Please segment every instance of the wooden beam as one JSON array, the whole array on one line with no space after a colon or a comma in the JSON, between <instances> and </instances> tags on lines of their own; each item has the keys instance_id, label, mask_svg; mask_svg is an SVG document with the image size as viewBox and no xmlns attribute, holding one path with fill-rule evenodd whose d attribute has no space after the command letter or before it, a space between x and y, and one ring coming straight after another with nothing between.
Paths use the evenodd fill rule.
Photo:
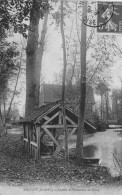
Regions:
<instances>
[{"instance_id":1,"label":"wooden beam","mask_svg":"<svg viewBox=\"0 0 122 195\"><path fill-rule=\"evenodd\" d=\"M68 138L69 139L73 134L76 130L78 128L73 128L73 130L69 133Z\"/></svg>"},{"instance_id":2,"label":"wooden beam","mask_svg":"<svg viewBox=\"0 0 122 195\"><path fill-rule=\"evenodd\" d=\"M49 128L63 128L63 125L42 125L42 128L46 128L44 127Z\"/></svg>"},{"instance_id":3,"label":"wooden beam","mask_svg":"<svg viewBox=\"0 0 122 195\"><path fill-rule=\"evenodd\" d=\"M42 117L47 121L48 119L49 121L49 117L47 116Z\"/></svg>"},{"instance_id":4,"label":"wooden beam","mask_svg":"<svg viewBox=\"0 0 122 195\"><path fill-rule=\"evenodd\" d=\"M37 141L37 158L40 157L40 127L36 127L36 131Z\"/></svg>"},{"instance_id":5,"label":"wooden beam","mask_svg":"<svg viewBox=\"0 0 122 195\"><path fill-rule=\"evenodd\" d=\"M51 153L51 151L49 147L44 143L45 142L41 140L41 142L47 150Z\"/></svg>"},{"instance_id":6,"label":"wooden beam","mask_svg":"<svg viewBox=\"0 0 122 195\"><path fill-rule=\"evenodd\" d=\"M92 128L96 130L96 128L88 122L85 120L84 122Z\"/></svg>"},{"instance_id":7,"label":"wooden beam","mask_svg":"<svg viewBox=\"0 0 122 195\"><path fill-rule=\"evenodd\" d=\"M31 140L30 144L36 147L37 147L37 143L32 141Z\"/></svg>"},{"instance_id":8,"label":"wooden beam","mask_svg":"<svg viewBox=\"0 0 122 195\"><path fill-rule=\"evenodd\" d=\"M60 110L59 113L59 125L62 125L62 114Z\"/></svg>"},{"instance_id":9,"label":"wooden beam","mask_svg":"<svg viewBox=\"0 0 122 195\"><path fill-rule=\"evenodd\" d=\"M28 152L30 155L31 151L30 145L31 137L31 127L29 123L27 126L27 132L28 138L27 136L28 140Z\"/></svg>"},{"instance_id":10,"label":"wooden beam","mask_svg":"<svg viewBox=\"0 0 122 195\"><path fill-rule=\"evenodd\" d=\"M41 135L40 133L40 141L42 139L45 134L45 130Z\"/></svg>"},{"instance_id":11,"label":"wooden beam","mask_svg":"<svg viewBox=\"0 0 122 195\"><path fill-rule=\"evenodd\" d=\"M37 146L34 151L35 153L35 160L39 159L38 158L38 151Z\"/></svg>"},{"instance_id":12,"label":"wooden beam","mask_svg":"<svg viewBox=\"0 0 122 195\"><path fill-rule=\"evenodd\" d=\"M60 103L58 104L55 106L54 106L51 108L46 112L42 115L38 117L35 123L34 124L38 123L38 122L42 117L43 119L43 116L47 115L49 113L55 109L55 108L59 107Z\"/></svg>"},{"instance_id":13,"label":"wooden beam","mask_svg":"<svg viewBox=\"0 0 122 195\"><path fill-rule=\"evenodd\" d=\"M49 128L63 128L63 125L42 125L42 128L46 128L44 127ZM74 125L76 124L72 125L67 125L67 128L77 128L78 125Z\"/></svg>"},{"instance_id":14,"label":"wooden beam","mask_svg":"<svg viewBox=\"0 0 122 195\"><path fill-rule=\"evenodd\" d=\"M44 129L44 131L48 134L52 141L59 147L60 147L59 143L57 141L50 132L47 128L46 126L42 128Z\"/></svg>"},{"instance_id":15,"label":"wooden beam","mask_svg":"<svg viewBox=\"0 0 122 195\"><path fill-rule=\"evenodd\" d=\"M59 115L59 112L58 112L54 115L48 120L44 123L44 125L48 124L48 123Z\"/></svg>"},{"instance_id":16,"label":"wooden beam","mask_svg":"<svg viewBox=\"0 0 122 195\"><path fill-rule=\"evenodd\" d=\"M24 139L25 137L25 133L26 135L25 128L25 124L23 124L23 131L24 129L23 134Z\"/></svg>"},{"instance_id":17,"label":"wooden beam","mask_svg":"<svg viewBox=\"0 0 122 195\"><path fill-rule=\"evenodd\" d=\"M62 147L60 146L58 147L57 148L55 152L54 151L53 157L56 157L59 152L61 151Z\"/></svg>"},{"instance_id":18,"label":"wooden beam","mask_svg":"<svg viewBox=\"0 0 122 195\"><path fill-rule=\"evenodd\" d=\"M28 142L28 139L26 138L24 138L23 141Z\"/></svg>"},{"instance_id":19,"label":"wooden beam","mask_svg":"<svg viewBox=\"0 0 122 195\"><path fill-rule=\"evenodd\" d=\"M53 157L56 157L59 152L60 152L63 147L60 145L60 147L57 147L56 151L54 152ZM70 136L72 136L72 134L76 131L77 127L76 127L74 128L73 129L70 133L69 132L68 139L70 139ZM64 142L65 138L61 141Z\"/></svg>"},{"instance_id":20,"label":"wooden beam","mask_svg":"<svg viewBox=\"0 0 122 195\"><path fill-rule=\"evenodd\" d=\"M76 123L67 116L66 115L66 119L70 122L72 122L70 123L76 125Z\"/></svg>"}]
</instances>

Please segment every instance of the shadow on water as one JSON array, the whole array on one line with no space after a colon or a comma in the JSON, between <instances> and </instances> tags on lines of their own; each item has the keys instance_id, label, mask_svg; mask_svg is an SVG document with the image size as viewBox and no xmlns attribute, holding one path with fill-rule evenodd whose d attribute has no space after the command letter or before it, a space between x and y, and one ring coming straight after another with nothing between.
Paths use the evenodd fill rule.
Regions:
<instances>
[{"instance_id":1,"label":"shadow on water","mask_svg":"<svg viewBox=\"0 0 122 195\"><path fill-rule=\"evenodd\" d=\"M83 150L84 158L94 158L95 157L97 152L98 152L98 148L94 145L87 145L89 146L84 146Z\"/></svg>"},{"instance_id":2,"label":"shadow on water","mask_svg":"<svg viewBox=\"0 0 122 195\"><path fill-rule=\"evenodd\" d=\"M120 137L122 137L122 129L119 129L114 131L118 133L116 134Z\"/></svg>"},{"instance_id":3,"label":"shadow on water","mask_svg":"<svg viewBox=\"0 0 122 195\"><path fill-rule=\"evenodd\" d=\"M116 129L108 129L104 132L98 132L96 133L91 137L84 141L84 147L83 151L84 155L84 158L91 158L91 159L95 158L99 158L100 160L99 162L100 166L106 166L109 170L112 176L117 176L122 175L122 129L118 128L119 129L115 128ZM75 146L75 147L70 147L70 154L75 154L76 147L76 145L73 145L73 141L72 142L71 146ZM75 144L76 142L76 140L74 140Z\"/></svg>"},{"instance_id":4,"label":"shadow on water","mask_svg":"<svg viewBox=\"0 0 122 195\"><path fill-rule=\"evenodd\" d=\"M83 148L83 152L84 158L95 158L98 151L98 147L94 145L87 145L89 146L84 146ZM70 148L69 152L71 156L75 156L76 149L74 148Z\"/></svg>"}]
</instances>

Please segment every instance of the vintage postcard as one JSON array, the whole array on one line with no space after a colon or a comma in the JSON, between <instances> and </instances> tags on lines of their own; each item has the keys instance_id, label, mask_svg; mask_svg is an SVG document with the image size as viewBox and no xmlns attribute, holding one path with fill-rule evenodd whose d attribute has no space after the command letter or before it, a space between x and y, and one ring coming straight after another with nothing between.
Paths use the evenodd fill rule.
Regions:
<instances>
[{"instance_id":1,"label":"vintage postcard","mask_svg":"<svg viewBox=\"0 0 122 195\"><path fill-rule=\"evenodd\" d=\"M40 0L0 0L0 195L8 195L21 194L26 195L47 194L78 194L93 195L122 194L122 0L115 1L105 0Z\"/></svg>"}]
</instances>

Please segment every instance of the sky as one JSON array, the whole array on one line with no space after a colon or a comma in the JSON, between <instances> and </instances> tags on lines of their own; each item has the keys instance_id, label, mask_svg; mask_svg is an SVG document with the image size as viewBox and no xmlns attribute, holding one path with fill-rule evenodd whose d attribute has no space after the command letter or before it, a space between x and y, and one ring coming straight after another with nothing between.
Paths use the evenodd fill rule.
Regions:
<instances>
[{"instance_id":1,"label":"sky","mask_svg":"<svg viewBox=\"0 0 122 195\"><path fill-rule=\"evenodd\" d=\"M46 38L46 42L45 51L43 56L42 77L44 77L44 81L47 82L52 83L55 79L55 74L60 72L62 70L63 66L62 60L63 54L61 47L62 40L61 39L61 35L59 31L53 26L50 26L50 24L48 24L48 29ZM122 80L122 58L116 58L116 59L112 68L111 69L112 78L111 87L114 88L120 88L121 86L120 77ZM22 102L19 107L20 107L20 113L23 115L24 104L25 100L25 90L23 89L21 96ZM118 43L120 48L122 48L122 35L117 35L117 37ZM19 42L20 36L16 35L15 35L14 39ZM88 33L91 27L87 27L87 31ZM68 32L67 33L68 35ZM97 100L97 97L96 98Z\"/></svg>"},{"instance_id":2,"label":"sky","mask_svg":"<svg viewBox=\"0 0 122 195\"><path fill-rule=\"evenodd\" d=\"M59 73L62 70L63 66L62 58L63 56L63 52L61 48L61 45L62 43L60 31L55 28L55 27L50 25L50 21L48 24L48 28L46 38L46 45L43 57L42 69L43 75L45 82L53 82L55 79L55 73ZM118 85L119 87L120 83L118 77L122 77L122 75L120 71L121 69L122 59L121 59L118 57L114 63L114 64L111 70L112 70L113 83L112 86L113 87ZM117 37L120 48L122 48L122 35L116 35ZM19 35L15 35L14 40L18 41L18 42L20 41L20 37ZM91 28L92 27L87 27L87 34ZM89 0L89 2L92 2L92 0ZM106 0L102 0L104 1Z\"/></svg>"},{"instance_id":3,"label":"sky","mask_svg":"<svg viewBox=\"0 0 122 195\"><path fill-rule=\"evenodd\" d=\"M42 73L44 77L45 82L53 82L55 78L55 73L59 73L62 69L63 67L62 62L61 58L62 60L62 55L63 55L61 47L61 39L60 35L57 30L56 31L53 27L49 27L48 29L47 38L46 46L43 58Z\"/></svg>"}]
</instances>

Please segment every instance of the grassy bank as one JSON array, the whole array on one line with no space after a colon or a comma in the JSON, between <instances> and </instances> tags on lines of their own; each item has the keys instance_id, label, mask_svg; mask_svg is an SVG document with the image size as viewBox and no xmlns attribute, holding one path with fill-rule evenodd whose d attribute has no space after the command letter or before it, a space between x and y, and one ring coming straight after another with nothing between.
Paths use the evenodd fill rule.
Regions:
<instances>
[{"instance_id":1,"label":"grassy bank","mask_svg":"<svg viewBox=\"0 0 122 195\"><path fill-rule=\"evenodd\" d=\"M64 185L74 186L72 185L78 186L76 185L85 186L97 186L102 185L100 186L115 185L121 185L122 183L122 178L112 178L107 169L108 168L96 166L79 167L76 165L75 161L71 161L68 163L64 163L66 162L62 159L41 159L36 162L35 161L35 160L29 157L27 153L24 152L23 147L23 142L21 136L22 135L9 134L0 138L0 182L6 183L10 185L19 185L32 184L30 183L36 184L59 185Z\"/></svg>"}]
</instances>

